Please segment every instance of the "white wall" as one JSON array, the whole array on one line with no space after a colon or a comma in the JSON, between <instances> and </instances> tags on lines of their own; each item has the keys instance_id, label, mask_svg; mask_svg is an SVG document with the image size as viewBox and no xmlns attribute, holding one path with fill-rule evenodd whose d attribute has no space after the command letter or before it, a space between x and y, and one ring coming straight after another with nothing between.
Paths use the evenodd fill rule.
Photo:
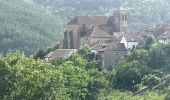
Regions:
<instances>
[{"instance_id":1,"label":"white wall","mask_svg":"<svg viewBox=\"0 0 170 100\"><path fill-rule=\"evenodd\" d=\"M170 43L170 41L167 37L167 40L163 39L159 39L159 41L158 39L159 43Z\"/></svg>"},{"instance_id":2,"label":"white wall","mask_svg":"<svg viewBox=\"0 0 170 100\"><path fill-rule=\"evenodd\" d=\"M133 49L133 46L135 46L135 49L138 45L138 42L127 42L127 49Z\"/></svg>"}]
</instances>

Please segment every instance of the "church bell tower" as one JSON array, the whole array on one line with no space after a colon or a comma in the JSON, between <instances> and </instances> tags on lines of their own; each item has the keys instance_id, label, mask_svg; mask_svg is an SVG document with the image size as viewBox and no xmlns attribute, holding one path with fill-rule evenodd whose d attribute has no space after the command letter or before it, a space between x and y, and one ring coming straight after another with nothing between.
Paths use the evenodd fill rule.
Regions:
<instances>
[{"instance_id":1,"label":"church bell tower","mask_svg":"<svg viewBox=\"0 0 170 100\"><path fill-rule=\"evenodd\" d=\"M128 32L129 31L128 26L128 17L127 10L123 8L119 8L118 10L115 10L112 17L113 17L113 23L115 31L116 32Z\"/></svg>"}]
</instances>

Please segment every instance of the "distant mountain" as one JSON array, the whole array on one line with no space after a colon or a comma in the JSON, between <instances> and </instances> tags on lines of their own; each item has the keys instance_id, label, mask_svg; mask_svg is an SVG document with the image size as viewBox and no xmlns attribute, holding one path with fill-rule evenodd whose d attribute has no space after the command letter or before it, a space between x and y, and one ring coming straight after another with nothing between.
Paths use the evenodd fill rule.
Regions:
<instances>
[{"instance_id":1,"label":"distant mountain","mask_svg":"<svg viewBox=\"0 0 170 100\"><path fill-rule=\"evenodd\" d=\"M40 49L43 49L54 45L62 39L63 35L63 23L62 19L52 14L51 13L50 11L43 7L35 4L32 0L0 0L0 50L1 54L4 54L10 50L15 49L22 51L24 51L27 55L35 53Z\"/></svg>"}]
</instances>

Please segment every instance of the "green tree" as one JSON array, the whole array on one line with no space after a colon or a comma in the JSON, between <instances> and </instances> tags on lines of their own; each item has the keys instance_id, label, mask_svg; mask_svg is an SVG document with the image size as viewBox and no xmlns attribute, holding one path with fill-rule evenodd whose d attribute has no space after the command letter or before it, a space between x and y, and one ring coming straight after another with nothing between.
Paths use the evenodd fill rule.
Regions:
<instances>
[{"instance_id":1,"label":"green tree","mask_svg":"<svg viewBox=\"0 0 170 100\"><path fill-rule=\"evenodd\" d=\"M86 100L98 100L99 95L103 92L109 88L109 80L108 80L106 75L108 75L103 71L99 72L98 69L94 69L94 67L92 70L92 68L88 70L88 74L90 75L90 81L89 79L87 90L88 88L88 95L86 96Z\"/></svg>"},{"instance_id":2,"label":"green tree","mask_svg":"<svg viewBox=\"0 0 170 100\"><path fill-rule=\"evenodd\" d=\"M41 60L36 60L32 58L34 57L26 57L22 54L18 53L10 53L5 57L1 57L0 60L0 85L1 83L0 90L0 98L3 99L18 99L31 100L40 99L38 100L44 99L48 100L53 99L60 99L65 98L64 79L62 72L58 70L53 69L53 66L49 63L45 61Z\"/></svg>"},{"instance_id":3,"label":"green tree","mask_svg":"<svg viewBox=\"0 0 170 100\"><path fill-rule=\"evenodd\" d=\"M165 56L164 47L167 46L163 44L159 44L154 46L153 46L150 51L149 54L150 59L149 60L149 67L153 68L157 68L160 69L166 67L166 65L167 65Z\"/></svg>"},{"instance_id":4,"label":"green tree","mask_svg":"<svg viewBox=\"0 0 170 100\"><path fill-rule=\"evenodd\" d=\"M146 49L149 50L151 46L155 44L156 42L156 40L154 36L152 35L148 35L146 39L145 46Z\"/></svg>"},{"instance_id":5,"label":"green tree","mask_svg":"<svg viewBox=\"0 0 170 100\"><path fill-rule=\"evenodd\" d=\"M90 79L88 74L86 70L83 68L79 66L74 66L74 63L70 61L67 61L65 62L56 69L58 69L63 72L64 76L65 80L66 79L65 83L66 91L67 94L71 99L76 100L85 99L85 98L88 93L87 87L88 85L88 80Z\"/></svg>"},{"instance_id":6,"label":"green tree","mask_svg":"<svg viewBox=\"0 0 170 100\"><path fill-rule=\"evenodd\" d=\"M140 84L141 82L142 77L146 74L148 73L146 65L141 65L143 64L136 60L129 62L123 62L118 65L116 69L117 73L116 74L116 87L120 89L133 90L135 85Z\"/></svg>"},{"instance_id":7,"label":"green tree","mask_svg":"<svg viewBox=\"0 0 170 100\"><path fill-rule=\"evenodd\" d=\"M145 75L142 80L142 84L145 86L151 87L150 88L159 84L161 80L160 78L155 75L149 74L150 75Z\"/></svg>"}]
</instances>

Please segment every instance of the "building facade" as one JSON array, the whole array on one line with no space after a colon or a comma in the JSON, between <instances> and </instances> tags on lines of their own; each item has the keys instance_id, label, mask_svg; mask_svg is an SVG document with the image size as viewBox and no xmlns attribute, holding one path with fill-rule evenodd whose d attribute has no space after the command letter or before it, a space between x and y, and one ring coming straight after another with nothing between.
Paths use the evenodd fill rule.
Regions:
<instances>
[{"instance_id":1,"label":"building facade","mask_svg":"<svg viewBox=\"0 0 170 100\"><path fill-rule=\"evenodd\" d=\"M114 11L113 15L108 17L106 16L78 16L74 18L67 24L66 29L67 29L64 34L64 39L60 46L60 49L78 49L82 46L88 45L93 52L98 53L100 54L103 60L102 62L102 66L104 67L113 66L117 64L117 62L121 60L124 56L128 55L130 50L134 48L135 48L142 43L142 38L140 34L139 33L135 33L129 32L128 23L128 16L127 11L123 9L119 9L119 10Z\"/></svg>"}]
</instances>

